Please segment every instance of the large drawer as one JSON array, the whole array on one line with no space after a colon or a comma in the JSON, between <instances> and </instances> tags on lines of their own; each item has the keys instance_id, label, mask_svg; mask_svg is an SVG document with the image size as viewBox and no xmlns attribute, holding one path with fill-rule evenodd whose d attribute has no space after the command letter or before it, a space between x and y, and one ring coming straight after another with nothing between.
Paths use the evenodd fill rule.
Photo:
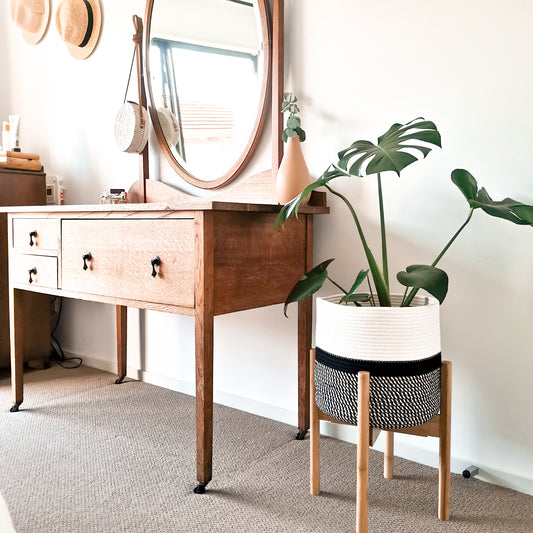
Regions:
<instances>
[{"instance_id":1,"label":"large drawer","mask_svg":"<svg viewBox=\"0 0 533 533\"><path fill-rule=\"evenodd\" d=\"M57 255L59 244L59 219L22 218L13 218L13 246L19 251L26 253L48 255Z\"/></svg>"},{"instance_id":2,"label":"large drawer","mask_svg":"<svg viewBox=\"0 0 533 533\"><path fill-rule=\"evenodd\" d=\"M65 290L157 303L194 307L194 273L195 269L194 246L194 219L146 219L106 220L94 219L90 220L62 220L62 245L61 287ZM160 264L151 265L157 257ZM91 259L83 258L89 254Z\"/></svg>"},{"instance_id":3,"label":"large drawer","mask_svg":"<svg viewBox=\"0 0 533 533\"><path fill-rule=\"evenodd\" d=\"M10 274L13 283L23 284L40 287L52 288L57 289L57 257L52 257L39 255L21 254L14 254L11 259Z\"/></svg>"}]
</instances>

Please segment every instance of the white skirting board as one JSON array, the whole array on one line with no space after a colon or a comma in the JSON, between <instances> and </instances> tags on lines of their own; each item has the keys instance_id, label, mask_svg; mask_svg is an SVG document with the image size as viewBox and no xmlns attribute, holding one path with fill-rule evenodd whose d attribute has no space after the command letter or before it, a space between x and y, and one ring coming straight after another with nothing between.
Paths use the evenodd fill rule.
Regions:
<instances>
[{"instance_id":1,"label":"white skirting board","mask_svg":"<svg viewBox=\"0 0 533 533\"><path fill-rule=\"evenodd\" d=\"M292 410L273 405L225 392L214 390L214 402L243 411L291 425L297 426L297 412ZM477 463L475 459L466 459L454 456L452 446L451 471L457 474L461 474L463 470L471 465L479 467L479 474L474 478L528 494L533 495L533 479L528 478L509 473L496 470ZM420 437L408 435L396 435L394 452L396 456L425 465L437 468L438 464L438 453L416 445ZM134 368L128 367L127 376L131 378L189 395L194 396L195 391L194 383L144 371ZM332 437L352 443L356 442L355 428L321 421L321 434ZM83 365L116 374L116 362L90 356L73 354L65 352L65 357L82 357ZM373 448L383 452L381 436ZM465 479L464 483L471 483L473 479Z\"/></svg>"},{"instance_id":2,"label":"white skirting board","mask_svg":"<svg viewBox=\"0 0 533 533\"><path fill-rule=\"evenodd\" d=\"M15 533L15 531L9 512L8 508L1 494L0 495L0 532L5 533Z\"/></svg>"}]
</instances>

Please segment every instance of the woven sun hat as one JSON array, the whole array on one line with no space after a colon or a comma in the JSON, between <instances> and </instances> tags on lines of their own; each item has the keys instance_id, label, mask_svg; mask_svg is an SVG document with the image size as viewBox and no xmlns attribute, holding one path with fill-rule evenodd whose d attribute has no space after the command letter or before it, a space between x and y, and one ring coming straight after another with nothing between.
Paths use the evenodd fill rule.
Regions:
<instances>
[{"instance_id":1,"label":"woven sun hat","mask_svg":"<svg viewBox=\"0 0 533 533\"><path fill-rule=\"evenodd\" d=\"M24 40L29 44L37 44L43 37L47 30L50 18L50 4L51 0L11 0L10 7L11 13L11 17L16 26L21 29Z\"/></svg>"},{"instance_id":2,"label":"woven sun hat","mask_svg":"<svg viewBox=\"0 0 533 533\"><path fill-rule=\"evenodd\" d=\"M100 33L102 21L102 16L100 0L63 0L59 5L56 12L56 18L55 23L60 36L66 43L68 51L74 58L82 60L90 56L97 44Z\"/></svg>"},{"instance_id":3,"label":"woven sun hat","mask_svg":"<svg viewBox=\"0 0 533 533\"><path fill-rule=\"evenodd\" d=\"M121 106L117 114L115 125L115 138L118 148L122 151L130 153L141 153L145 147L148 139L149 129L149 122L148 113L145 108L135 103L127 101Z\"/></svg>"},{"instance_id":4,"label":"woven sun hat","mask_svg":"<svg viewBox=\"0 0 533 533\"><path fill-rule=\"evenodd\" d=\"M160 123L161 129L169 146L175 146L180 138L180 125L178 120L176 116L172 111L167 108L162 107L157 109L158 118Z\"/></svg>"}]
</instances>

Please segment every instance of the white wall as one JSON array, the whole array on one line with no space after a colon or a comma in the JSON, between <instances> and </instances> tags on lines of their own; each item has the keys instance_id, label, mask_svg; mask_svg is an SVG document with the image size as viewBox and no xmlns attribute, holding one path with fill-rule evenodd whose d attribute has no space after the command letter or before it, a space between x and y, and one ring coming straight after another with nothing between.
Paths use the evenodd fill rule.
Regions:
<instances>
[{"instance_id":1,"label":"white wall","mask_svg":"<svg viewBox=\"0 0 533 533\"><path fill-rule=\"evenodd\" d=\"M533 18L533 5L525 0L504 3L488 0L433 2L418 0L361 2L349 0L316 1L286 0L286 89L297 92L308 139L303 145L310 171L318 176L344 147L360 137L374 140L393 123L422 116L435 121L443 137L443 150L432 153L427 160L406 170L400 179L390 175L384 180L392 273L416 262L430 262L467 215L467 204L449 180L451 169L466 167L497 200L507 195L533 204L533 181L529 164L533 122L531 56L533 41L528 23ZM443 355L454 363L452 443L453 466L456 471L472 463L480 466L485 478L533 493L533 429L531 423L533 352L530 329L533 312L533 234L530 227L520 227L476 213L471 224L440 265L450 273L450 292L441 310ZM5 38L8 51L0 56L0 113L22 113L22 149L41 153L47 172L64 177L68 203L94 203L104 188L129 186L137 177L137 157L116 151L113 136L114 117L122 99L131 56L132 14L143 15L143 1L105 2L102 39L94 55L82 63L71 58L52 27L40 46L27 46L9 21L7 1L0 6L0 46ZM281 305L217 318L215 322L215 400L296 424L296 310L291 308L289 320L282 318ZM193 392L193 323L192 318L129 310L130 375L188 392ZM113 307L96 304L67 301L60 334L65 350L82 355L88 363L112 370L114 362ZM347 285L364 263L349 215L330 197L331 215L316 217L315 260L338 256L333 268L333 277ZM371 233L378 224L373 180L339 181L338 188L354 197L364 225ZM398 438L397 452L412 459L437 465L434 439ZM259 158L252 165L268 164L268 138L265 134ZM330 433L350 439L349 430L323 428ZM159 162L152 156L152 176L159 171Z\"/></svg>"}]
</instances>

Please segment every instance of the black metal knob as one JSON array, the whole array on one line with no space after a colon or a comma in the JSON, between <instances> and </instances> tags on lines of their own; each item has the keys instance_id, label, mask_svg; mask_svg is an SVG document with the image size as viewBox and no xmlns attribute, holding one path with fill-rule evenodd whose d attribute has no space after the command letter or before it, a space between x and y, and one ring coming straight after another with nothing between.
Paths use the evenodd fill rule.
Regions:
<instances>
[{"instance_id":1,"label":"black metal knob","mask_svg":"<svg viewBox=\"0 0 533 533\"><path fill-rule=\"evenodd\" d=\"M161 264L161 260L159 256L155 256L151 261L152 271L151 273L152 277L156 277L157 276L157 272L155 268L157 266L158 268Z\"/></svg>"},{"instance_id":2,"label":"black metal knob","mask_svg":"<svg viewBox=\"0 0 533 533\"><path fill-rule=\"evenodd\" d=\"M88 252L82 256L83 262L83 270L87 270L89 268L87 262L92 260L92 256L90 252Z\"/></svg>"},{"instance_id":3,"label":"black metal knob","mask_svg":"<svg viewBox=\"0 0 533 533\"><path fill-rule=\"evenodd\" d=\"M37 270L34 266L33 268L29 269L29 282L30 284L33 283L34 279L33 281L32 275L36 275L37 274Z\"/></svg>"},{"instance_id":4,"label":"black metal knob","mask_svg":"<svg viewBox=\"0 0 533 533\"><path fill-rule=\"evenodd\" d=\"M37 231L35 230L29 232L29 238L30 236L29 245L32 246L35 244L35 243L33 239L36 237L37 237Z\"/></svg>"}]
</instances>

